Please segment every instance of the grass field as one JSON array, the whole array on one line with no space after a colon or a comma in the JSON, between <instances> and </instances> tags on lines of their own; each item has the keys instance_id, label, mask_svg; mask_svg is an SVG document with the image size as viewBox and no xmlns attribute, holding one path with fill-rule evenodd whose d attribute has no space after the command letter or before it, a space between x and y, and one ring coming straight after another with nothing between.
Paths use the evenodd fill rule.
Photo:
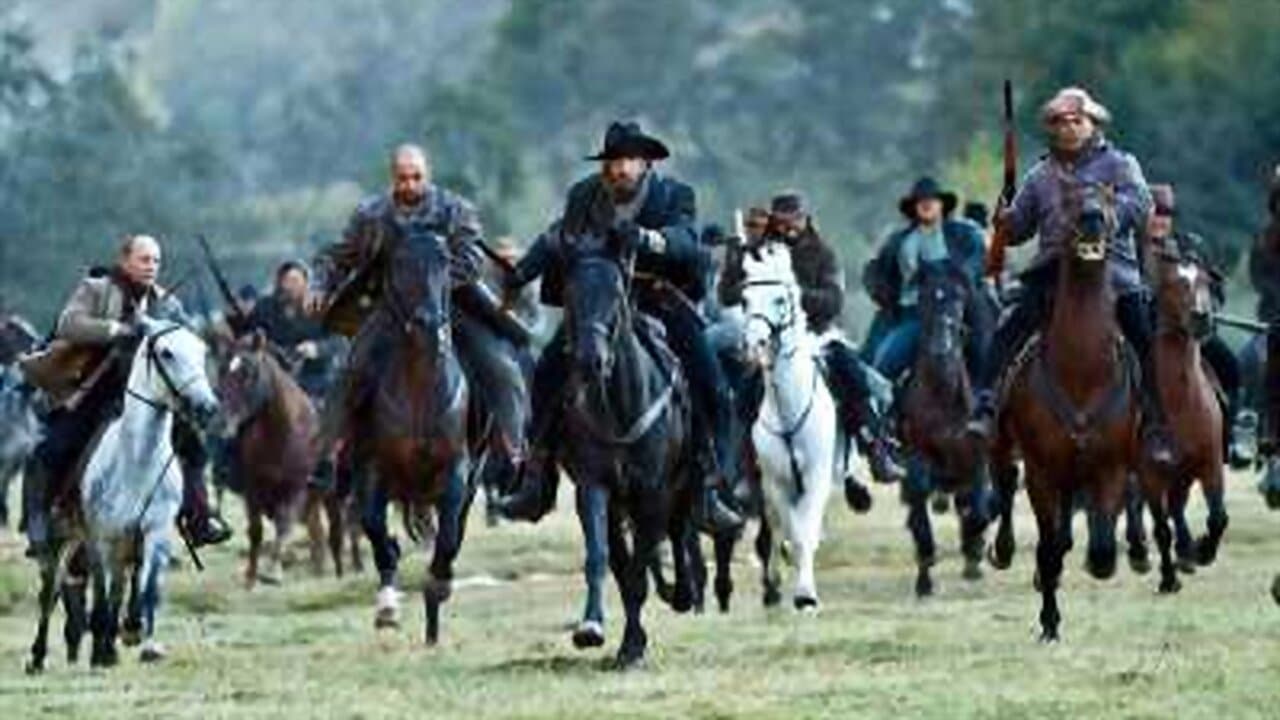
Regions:
<instances>
[{"instance_id":1,"label":"grass field","mask_svg":"<svg viewBox=\"0 0 1280 720\"><path fill-rule=\"evenodd\" d=\"M242 530L228 549L207 553L209 569L201 575L187 569L172 574L160 632L172 654L163 666L141 666L131 650L120 667L106 673L63 664L60 640L49 672L33 679L21 672L32 629L34 572L20 558L21 543L7 534L0 543L0 718L231 717L489 718L514 717L597 718L603 717L1186 718L1280 718L1280 612L1267 591L1280 563L1280 516L1267 514L1249 476L1236 475L1228 500L1232 523L1219 564L1187 579L1180 596L1156 597L1153 577L1123 572L1105 584L1084 575L1080 549L1068 557L1064 599L1064 641L1049 647L1035 642L1037 600L1031 589L1033 530L1020 495L1019 554L1012 569L970 585L959 578L954 516L936 517L938 535L951 549L937 568L940 593L925 602L912 598L913 555L894 489L876 488L877 508L862 518L833 503L817 576L824 605L817 617L761 608L757 568L742 545L736 566L737 604L729 615L677 616L656 601L649 605L651 659L644 670L620 675L604 669L620 635L619 606L610 582L609 646L586 654L572 649L565 628L578 614L581 589L577 527L562 498L558 514L540 526L484 527L477 517L460 559L459 572L466 577L446 609L443 644L431 650L422 646L421 604L409 602L402 630L376 634L372 626L373 576L313 580L298 566L283 587L245 590L240 580ZM407 562L406 588L420 582L423 561Z\"/></svg>"}]
</instances>

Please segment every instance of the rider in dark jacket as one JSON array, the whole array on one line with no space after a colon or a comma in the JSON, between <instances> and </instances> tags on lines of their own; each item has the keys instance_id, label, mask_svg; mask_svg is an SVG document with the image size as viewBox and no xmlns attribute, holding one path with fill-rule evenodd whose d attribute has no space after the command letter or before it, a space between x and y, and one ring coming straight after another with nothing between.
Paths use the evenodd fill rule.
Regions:
<instances>
[{"instance_id":1,"label":"rider in dark jacket","mask_svg":"<svg viewBox=\"0 0 1280 720\"><path fill-rule=\"evenodd\" d=\"M659 141L644 134L636 123L613 123L607 131L603 151L587 159L601 162L601 171L578 182L570 190L561 220L535 242L508 280L508 291L514 291L542 275L543 303L560 306L564 283L563 245L584 236L620 236L639 250L635 269L634 300L641 311L658 319L664 326L672 350L679 357L690 385L694 408L694 437L711 439L711 448L702 455L704 489L696 495L695 517L705 530L729 530L741 524L741 517L720 497L726 478L737 466L729 453L727 435L732 403L729 388L715 354L703 334L703 322L695 305L705 294L705 275L711 256L697 234L695 193L690 186L655 172L651 164L668 156L667 148ZM566 372L566 335L562 327L543 351L534 374L532 401L532 434L534 445L518 493L500 500L500 511L512 518L537 520L554 504L555 470L560 409L559 389Z\"/></svg>"},{"instance_id":2,"label":"rider in dark jacket","mask_svg":"<svg viewBox=\"0 0 1280 720\"><path fill-rule=\"evenodd\" d=\"M793 269L802 290L801 302L807 318L810 332L821 337L835 331L844 303L843 273L835 250L819 235L803 196L793 191L778 194L772 201L770 227L761 242L780 242L790 247ZM855 438L869 460L873 476L880 482L897 482L905 473L894 458L888 427L881 408L876 405L870 374L875 372L859 359L856 352L842 337L831 337L823 345L823 356L831 392L837 401L843 425L849 437ZM727 263L721 281L721 294L727 305L741 303L742 264L740 256ZM866 491L851 476L846 478L847 489L862 496ZM753 410L759 404L749 403Z\"/></svg>"}]
</instances>

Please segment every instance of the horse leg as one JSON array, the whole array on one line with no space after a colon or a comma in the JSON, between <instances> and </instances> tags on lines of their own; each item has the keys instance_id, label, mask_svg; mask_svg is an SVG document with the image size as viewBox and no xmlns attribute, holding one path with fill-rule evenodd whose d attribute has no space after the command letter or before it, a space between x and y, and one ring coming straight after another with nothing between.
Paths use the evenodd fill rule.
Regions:
<instances>
[{"instance_id":1,"label":"horse leg","mask_svg":"<svg viewBox=\"0 0 1280 720\"><path fill-rule=\"evenodd\" d=\"M713 539L716 568L714 583L714 588L720 613L727 613L730 609L731 597L734 589L731 565L734 547L740 535L740 531L718 533Z\"/></svg>"},{"instance_id":2,"label":"horse leg","mask_svg":"<svg viewBox=\"0 0 1280 720\"><path fill-rule=\"evenodd\" d=\"M755 549L761 564L763 595L763 603L766 608L775 607L781 603L780 576L776 563L778 559L777 554L777 549L774 542L774 531L765 512L760 521L760 527L755 542Z\"/></svg>"},{"instance_id":3,"label":"horse leg","mask_svg":"<svg viewBox=\"0 0 1280 720\"><path fill-rule=\"evenodd\" d=\"M1222 462L1214 462L1201 480L1201 486L1207 509L1206 528L1208 533L1198 540L1196 547L1197 561L1200 565L1209 565L1214 562L1224 533L1229 523L1229 518L1225 508L1224 493L1224 477Z\"/></svg>"},{"instance_id":4,"label":"horse leg","mask_svg":"<svg viewBox=\"0 0 1280 720\"><path fill-rule=\"evenodd\" d=\"M26 673L37 674L43 672L47 654L48 632L52 612L57 603L60 590L58 580L61 551L47 554L40 562L39 616L36 635L31 648L31 655L26 666Z\"/></svg>"},{"instance_id":5,"label":"horse leg","mask_svg":"<svg viewBox=\"0 0 1280 720\"><path fill-rule=\"evenodd\" d=\"M126 599L125 616L122 626L121 640L126 647L138 646L142 641L143 629L143 613L141 595L142 590L141 569L137 567L131 578Z\"/></svg>"},{"instance_id":6,"label":"horse leg","mask_svg":"<svg viewBox=\"0 0 1280 720\"><path fill-rule=\"evenodd\" d=\"M307 528L309 555L312 575L316 577L322 577L324 573L325 533L323 525L322 513L325 492L315 488L308 488L305 492L304 506L302 515Z\"/></svg>"},{"instance_id":7,"label":"horse leg","mask_svg":"<svg viewBox=\"0 0 1280 720\"><path fill-rule=\"evenodd\" d=\"M815 612L820 606L814 570L814 559L820 543L822 527L822 516L826 503L826 491L829 487L818 474L826 471L826 477L830 477L830 471L819 468L818 472L810 472L805 481L807 492L791 513L792 534L796 564L796 575L793 602L795 609L802 612Z\"/></svg>"},{"instance_id":8,"label":"horse leg","mask_svg":"<svg viewBox=\"0 0 1280 720\"><path fill-rule=\"evenodd\" d=\"M687 583L682 583L688 588L692 595L692 608L695 614L701 615L705 612L706 594L708 580L707 563L699 534L688 527L687 523L685 533L687 540L687 565L688 579ZM676 579L679 583L679 573Z\"/></svg>"},{"instance_id":9,"label":"horse leg","mask_svg":"<svg viewBox=\"0 0 1280 720\"><path fill-rule=\"evenodd\" d=\"M1143 511L1143 495L1136 475L1131 475L1126 485L1125 498L1126 535L1128 549L1128 560L1131 570L1140 575L1146 574L1151 568L1146 530L1144 526Z\"/></svg>"},{"instance_id":10,"label":"horse leg","mask_svg":"<svg viewBox=\"0 0 1280 720\"><path fill-rule=\"evenodd\" d=\"M140 653L141 662L155 662L163 659L166 653L162 645L155 640L156 615L161 603L161 592L163 573L168 566L170 554L168 537L164 530L148 530L143 540L142 561L138 579L142 584L140 598L142 611L144 639Z\"/></svg>"},{"instance_id":11,"label":"horse leg","mask_svg":"<svg viewBox=\"0 0 1280 720\"><path fill-rule=\"evenodd\" d=\"M77 663L83 636L87 627L87 574L82 562L79 567L75 567L75 558L73 557L72 566L68 568L66 578L61 584L62 600L65 615L64 630L64 640L66 648L68 664L73 665Z\"/></svg>"},{"instance_id":12,"label":"horse leg","mask_svg":"<svg viewBox=\"0 0 1280 720\"><path fill-rule=\"evenodd\" d=\"M470 481L466 458L462 456L454 459L450 468L447 472L445 490L438 503L438 524L433 553L423 594L426 617L425 639L428 645L436 645L439 640L439 618L440 608L451 596L454 573L453 566L465 537L467 517L477 489Z\"/></svg>"},{"instance_id":13,"label":"horse leg","mask_svg":"<svg viewBox=\"0 0 1280 720\"><path fill-rule=\"evenodd\" d=\"M335 574L338 578L342 578L344 573L343 556L343 539L345 531L345 520L341 500L331 491L323 496L322 505L327 526L326 530L328 547Z\"/></svg>"},{"instance_id":14,"label":"horse leg","mask_svg":"<svg viewBox=\"0 0 1280 720\"><path fill-rule=\"evenodd\" d=\"M985 530L990 523L989 506L991 505L988 485L979 479L968 488L956 493L954 502L960 531L961 550L964 561L962 578L969 581L981 580L983 552L986 545Z\"/></svg>"},{"instance_id":15,"label":"horse leg","mask_svg":"<svg viewBox=\"0 0 1280 720\"><path fill-rule=\"evenodd\" d=\"M920 479L908 479L908 484L904 489L905 500L909 506L906 525L912 536L916 551L917 575L915 586L915 595L921 598L931 596L934 592L934 583L931 576L931 567L936 561L936 547L932 529L928 506L929 496L927 489L919 485Z\"/></svg>"},{"instance_id":16,"label":"horse leg","mask_svg":"<svg viewBox=\"0 0 1280 720\"><path fill-rule=\"evenodd\" d=\"M1190 480L1180 476L1171 480L1168 491L1168 511L1172 521L1174 536L1174 546L1176 561L1179 570L1185 574L1194 574L1197 566L1195 559L1195 543L1187 522L1185 512L1189 500Z\"/></svg>"},{"instance_id":17,"label":"horse leg","mask_svg":"<svg viewBox=\"0 0 1280 720\"><path fill-rule=\"evenodd\" d=\"M642 613L648 592L647 558L655 552L665 523L652 514L633 513L633 544L632 551L624 570L626 578L622 596L626 618L622 643L615 658L616 667L621 670L631 669L643 663L647 649L647 634L642 625Z\"/></svg>"},{"instance_id":18,"label":"horse leg","mask_svg":"<svg viewBox=\"0 0 1280 720\"><path fill-rule=\"evenodd\" d=\"M1089 533L1086 566L1089 573L1097 579L1108 579L1114 575L1117 566L1118 546L1116 534L1117 520L1124 502L1125 493L1129 483L1129 473L1125 467L1108 468L1099 473L1094 484L1088 516Z\"/></svg>"},{"instance_id":19,"label":"horse leg","mask_svg":"<svg viewBox=\"0 0 1280 720\"><path fill-rule=\"evenodd\" d=\"M1146 480L1148 505L1152 517L1153 533L1161 559L1160 568L1161 579L1157 591L1163 594L1177 593L1182 587L1173 558L1171 520L1168 513L1163 482L1159 479Z\"/></svg>"},{"instance_id":20,"label":"horse leg","mask_svg":"<svg viewBox=\"0 0 1280 720\"><path fill-rule=\"evenodd\" d=\"M1017 467L1013 463L998 459L993 456L991 463L994 479L999 519L999 523L996 538L988 554L988 560L995 569L1004 570L1010 568L1015 550L1015 540L1013 524L1013 514L1017 481Z\"/></svg>"},{"instance_id":21,"label":"horse leg","mask_svg":"<svg viewBox=\"0 0 1280 720\"><path fill-rule=\"evenodd\" d=\"M1028 488L1037 522L1038 538L1036 549L1036 574L1035 583L1041 594L1041 610L1039 616L1042 642L1054 642L1058 640L1061 617L1057 596L1065 551L1064 533L1061 527L1065 517L1069 523L1070 512L1062 507L1070 502L1057 488L1041 486L1047 479L1034 482L1029 477Z\"/></svg>"},{"instance_id":22,"label":"horse leg","mask_svg":"<svg viewBox=\"0 0 1280 720\"><path fill-rule=\"evenodd\" d=\"M246 510L248 525L247 532L249 544L247 562L244 579L246 587L252 588L260 578L259 565L263 536L263 519L261 510L255 502L246 500Z\"/></svg>"},{"instance_id":23,"label":"horse leg","mask_svg":"<svg viewBox=\"0 0 1280 720\"><path fill-rule=\"evenodd\" d=\"M634 628L631 624L632 602L634 598L634 580L632 570L636 554L629 547L622 520L623 509L610 501L607 514L608 563L615 580L627 614L627 625L622 643L615 658L615 668L625 669L624 661L629 650L635 649L627 643L635 641ZM639 662L640 658L632 658L632 664ZM643 568L643 557L639 562Z\"/></svg>"},{"instance_id":24,"label":"horse leg","mask_svg":"<svg viewBox=\"0 0 1280 720\"><path fill-rule=\"evenodd\" d=\"M573 633L572 640L575 647L582 649L602 646L605 642L603 598L603 583L606 569L611 562L609 551L608 500L607 491L598 485L583 483L576 485L576 501L577 513L584 537L585 555L583 570L587 593L583 616Z\"/></svg>"},{"instance_id":25,"label":"horse leg","mask_svg":"<svg viewBox=\"0 0 1280 720\"><path fill-rule=\"evenodd\" d=\"M269 549L270 572L262 576L263 583L282 584L284 579L284 557L293 528L293 523L296 507L289 507L286 503L284 507L277 508L273 514L272 523L274 532L272 542Z\"/></svg>"},{"instance_id":26,"label":"horse leg","mask_svg":"<svg viewBox=\"0 0 1280 720\"><path fill-rule=\"evenodd\" d=\"M395 585L400 551L398 544L390 534L387 525L387 513L388 497L380 482L372 483L362 483L361 489L362 501L362 527L371 545L375 563L379 576L379 588L376 599L375 628L394 628L399 626L399 595Z\"/></svg>"}]
</instances>

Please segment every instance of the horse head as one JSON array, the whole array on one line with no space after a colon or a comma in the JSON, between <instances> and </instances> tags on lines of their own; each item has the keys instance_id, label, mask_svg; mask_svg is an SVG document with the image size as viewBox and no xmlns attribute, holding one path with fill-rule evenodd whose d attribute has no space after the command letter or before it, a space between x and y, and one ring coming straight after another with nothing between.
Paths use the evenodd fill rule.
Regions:
<instances>
[{"instance_id":1,"label":"horse head","mask_svg":"<svg viewBox=\"0 0 1280 720\"><path fill-rule=\"evenodd\" d=\"M1158 320L1162 329L1169 329L1187 334L1191 338L1199 340L1209 336L1213 331L1213 280L1211 274L1203 268L1196 258L1182 254L1171 239L1164 247L1156 250L1155 257L1157 261L1156 282Z\"/></svg>"},{"instance_id":2,"label":"horse head","mask_svg":"<svg viewBox=\"0 0 1280 720\"><path fill-rule=\"evenodd\" d=\"M129 397L159 408L163 408L184 416L201 426L207 425L218 413L219 405L206 372L207 346L194 332L179 323L143 319L144 336L136 351L127 389Z\"/></svg>"},{"instance_id":3,"label":"horse head","mask_svg":"<svg viewBox=\"0 0 1280 720\"><path fill-rule=\"evenodd\" d=\"M570 260L566 288L566 310L573 352L574 370L579 377L601 381L609 376L615 359L615 344L630 320L628 284L627 256L589 236L576 238L570 245L576 248Z\"/></svg>"},{"instance_id":4,"label":"horse head","mask_svg":"<svg viewBox=\"0 0 1280 720\"><path fill-rule=\"evenodd\" d=\"M222 418L226 429L233 430L252 417L266 404L270 394L270 363L274 362L270 355L269 343L260 330L231 344L225 351L220 362L217 392L222 404Z\"/></svg>"},{"instance_id":5,"label":"horse head","mask_svg":"<svg viewBox=\"0 0 1280 720\"><path fill-rule=\"evenodd\" d=\"M962 356L965 345L965 314L969 292L968 280L960 270L948 263L927 264L921 271L920 294L921 337L920 351L924 360L937 364Z\"/></svg>"},{"instance_id":6,"label":"horse head","mask_svg":"<svg viewBox=\"0 0 1280 720\"><path fill-rule=\"evenodd\" d=\"M1071 235L1069 242L1070 255L1077 267L1104 268L1110 243L1117 229L1118 223L1115 202L1115 192L1112 186L1099 183L1072 184L1066 194L1069 209L1076 219L1075 231Z\"/></svg>"},{"instance_id":7,"label":"horse head","mask_svg":"<svg viewBox=\"0 0 1280 720\"><path fill-rule=\"evenodd\" d=\"M782 353L789 333L804 323L801 301L801 290L796 280L792 265L790 250L783 244L771 243L743 255L743 304L744 316L743 339L747 360L752 364L764 367L770 367Z\"/></svg>"},{"instance_id":8,"label":"horse head","mask_svg":"<svg viewBox=\"0 0 1280 720\"><path fill-rule=\"evenodd\" d=\"M41 437L41 424L36 414L34 399L29 388L21 384L21 377L19 371L11 365L0 365L0 466L4 465L7 460L24 458L35 446Z\"/></svg>"}]
</instances>

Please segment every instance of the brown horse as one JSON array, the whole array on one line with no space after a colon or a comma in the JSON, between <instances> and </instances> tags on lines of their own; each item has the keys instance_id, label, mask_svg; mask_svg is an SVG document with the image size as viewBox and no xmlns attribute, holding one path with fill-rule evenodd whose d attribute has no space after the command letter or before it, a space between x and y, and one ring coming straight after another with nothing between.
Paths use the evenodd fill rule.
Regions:
<instances>
[{"instance_id":1,"label":"brown horse","mask_svg":"<svg viewBox=\"0 0 1280 720\"><path fill-rule=\"evenodd\" d=\"M1179 522L1180 543L1195 562L1204 566L1213 562L1229 520L1224 505L1224 476L1223 413L1215 387L1201 355L1200 341L1211 328L1213 302L1210 275L1192 259L1182 257L1176 250L1160 250L1156 252L1157 331L1153 348L1157 386L1177 453L1177 468L1163 472L1146 462L1142 470L1143 489L1154 521L1154 534L1161 556L1160 592L1171 593L1181 589L1171 551L1173 533L1170 526ZM1198 478L1208 509L1207 534L1192 547L1183 516L1191 485Z\"/></svg>"},{"instance_id":2,"label":"brown horse","mask_svg":"<svg viewBox=\"0 0 1280 720\"><path fill-rule=\"evenodd\" d=\"M388 530L387 507L393 502L401 506L411 539L434 539L423 596L426 614L426 643L438 642L440 606L451 596L454 563L463 540L467 512L474 497L475 486L470 482L467 440L468 388L453 347L447 254L442 245L422 243L421 251L436 253L414 266L423 272L397 274L391 267L383 303L363 325L353 345L347 381L353 382L345 410L363 527L371 545L379 577L374 627L398 627L400 599L396 584L400 547Z\"/></svg>"},{"instance_id":3,"label":"brown horse","mask_svg":"<svg viewBox=\"0 0 1280 720\"><path fill-rule=\"evenodd\" d=\"M219 375L219 392L226 420L236 433L233 449L233 461L241 480L248 521L249 553L245 579L249 587L260 581L274 585L281 581L283 572L282 553L300 513L309 482L316 468L318 456L315 440L318 428L318 417L312 402L275 357L270 344L261 333L256 333L231 346ZM267 552L267 569L260 568L264 516L271 519L275 532ZM313 553L323 546L324 538L312 536Z\"/></svg>"},{"instance_id":4,"label":"brown horse","mask_svg":"<svg viewBox=\"0 0 1280 720\"><path fill-rule=\"evenodd\" d=\"M990 521L990 484L985 443L966 431L965 424L974 403L966 363L966 312L974 291L963 272L948 265L935 265L922 270L920 301L921 336L910 380L902 402L902 432L910 453L907 478L901 491L909 509L907 524L916 546L918 570L915 593L921 597L933 594L934 585L930 570L936 560L936 548L928 508L930 496L937 492L954 494L961 531L961 548L965 561L963 577L970 580L980 579L985 530Z\"/></svg>"},{"instance_id":5,"label":"brown horse","mask_svg":"<svg viewBox=\"0 0 1280 720\"><path fill-rule=\"evenodd\" d=\"M1086 569L1099 580L1112 576L1116 563L1115 521L1124 499L1127 476L1138 451L1139 405L1134 371L1115 319L1115 304L1108 276L1107 245L1115 227L1114 198L1105 186L1081 186L1075 199L1081 227L1063 246L1057 267L1049 325L1011 372L992 462L997 467L1009 467L1015 447L1024 458L1026 487L1037 522L1036 583L1041 594L1041 640L1057 640L1061 618L1057 597L1064 556L1070 549L1073 502L1080 496L1088 503L1089 545Z\"/></svg>"}]
</instances>

